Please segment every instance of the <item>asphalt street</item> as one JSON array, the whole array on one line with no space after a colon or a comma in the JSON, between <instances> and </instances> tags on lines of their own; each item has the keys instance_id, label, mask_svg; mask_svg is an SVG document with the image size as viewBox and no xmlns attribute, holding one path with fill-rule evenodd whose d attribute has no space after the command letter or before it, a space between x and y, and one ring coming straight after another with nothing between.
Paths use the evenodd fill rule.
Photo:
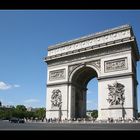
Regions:
<instances>
[{"instance_id":1,"label":"asphalt street","mask_svg":"<svg viewBox=\"0 0 140 140\"><path fill-rule=\"evenodd\" d=\"M29 122L23 123L11 123L7 121L0 121L0 130L14 130L18 131L23 130L140 130L140 123L43 123L39 122L35 123L36 122L30 123Z\"/></svg>"}]
</instances>

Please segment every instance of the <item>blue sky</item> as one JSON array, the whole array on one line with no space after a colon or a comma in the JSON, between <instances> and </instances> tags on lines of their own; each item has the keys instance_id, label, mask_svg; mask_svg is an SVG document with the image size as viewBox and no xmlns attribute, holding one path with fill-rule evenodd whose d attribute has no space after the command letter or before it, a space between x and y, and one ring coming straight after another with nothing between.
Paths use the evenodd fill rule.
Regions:
<instances>
[{"instance_id":1,"label":"blue sky","mask_svg":"<svg viewBox=\"0 0 140 140\"><path fill-rule=\"evenodd\" d=\"M138 45L140 45L140 10L1 10L0 13L0 99L4 105L14 105L23 104L28 107L30 106L35 107L45 107L46 89L47 70L47 66L42 59L47 55L47 47L54 44L73 39L86 35L93 33L98 32L125 24L130 24L133 28L135 36L136 36ZM88 87L88 92L87 103L88 109L96 109L98 104L97 99L98 99L97 88L97 81L98 80L94 79L89 82ZM138 61L137 66L137 77L139 83L140 81L140 64ZM137 89L138 91L138 108L140 112L140 84Z\"/></svg>"}]
</instances>

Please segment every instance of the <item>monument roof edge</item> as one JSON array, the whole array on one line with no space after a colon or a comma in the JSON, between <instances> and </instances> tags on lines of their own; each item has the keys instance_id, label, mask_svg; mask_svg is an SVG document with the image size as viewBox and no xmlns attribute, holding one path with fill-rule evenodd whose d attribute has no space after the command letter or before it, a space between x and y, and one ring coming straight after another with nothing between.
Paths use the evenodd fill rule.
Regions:
<instances>
[{"instance_id":1,"label":"monument roof edge","mask_svg":"<svg viewBox=\"0 0 140 140\"><path fill-rule=\"evenodd\" d=\"M69 45L83 41L97 37L98 37L108 34L119 31L129 29L131 28L131 25L127 24L113 28L108 29L100 32L98 32L91 34L83 36L78 38L63 42L53 45L49 46L48 49L48 50L52 50L60 47Z\"/></svg>"}]
</instances>

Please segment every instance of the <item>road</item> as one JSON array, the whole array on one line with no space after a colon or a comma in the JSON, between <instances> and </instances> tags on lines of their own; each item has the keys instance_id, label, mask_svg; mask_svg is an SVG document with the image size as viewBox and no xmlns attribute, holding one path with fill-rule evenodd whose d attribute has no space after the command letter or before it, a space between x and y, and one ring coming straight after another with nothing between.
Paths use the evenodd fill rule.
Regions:
<instances>
[{"instance_id":1,"label":"road","mask_svg":"<svg viewBox=\"0 0 140 140\"><path fill-rule=\"evenodd\" d=\"M0 130L14 130L18 131L25 130L140 130L140 123L43 123L39 122L35 123L36 122L31 123L27 122L29 123L11 123L7 121L0 121Z\"/></svg>"}]
</instances>

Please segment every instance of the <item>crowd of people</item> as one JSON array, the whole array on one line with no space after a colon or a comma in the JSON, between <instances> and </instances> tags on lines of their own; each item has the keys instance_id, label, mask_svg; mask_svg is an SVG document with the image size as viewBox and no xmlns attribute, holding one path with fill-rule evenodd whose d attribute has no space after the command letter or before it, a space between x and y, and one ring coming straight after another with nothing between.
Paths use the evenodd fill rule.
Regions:
<instances>
[{"instance_id":1,"label":"crowd of people","mask_svg":"<svg viewBox=\"0 0 140 140\"><path fill-rule=\"evenodd\" d=\"M99 120L96 118L74 118L70 119L64 118L66 119L54 118L45 118L41 120L36 119L34 120L26 120L26 122L38 122L53 123L91 123L89 122L96 123L122 123L127 122L125 123L136 122L140 122L140 118L137 119L133 118L117 118L119 119L108 118L108 120Z\"/></svg>"}]
</instances>

